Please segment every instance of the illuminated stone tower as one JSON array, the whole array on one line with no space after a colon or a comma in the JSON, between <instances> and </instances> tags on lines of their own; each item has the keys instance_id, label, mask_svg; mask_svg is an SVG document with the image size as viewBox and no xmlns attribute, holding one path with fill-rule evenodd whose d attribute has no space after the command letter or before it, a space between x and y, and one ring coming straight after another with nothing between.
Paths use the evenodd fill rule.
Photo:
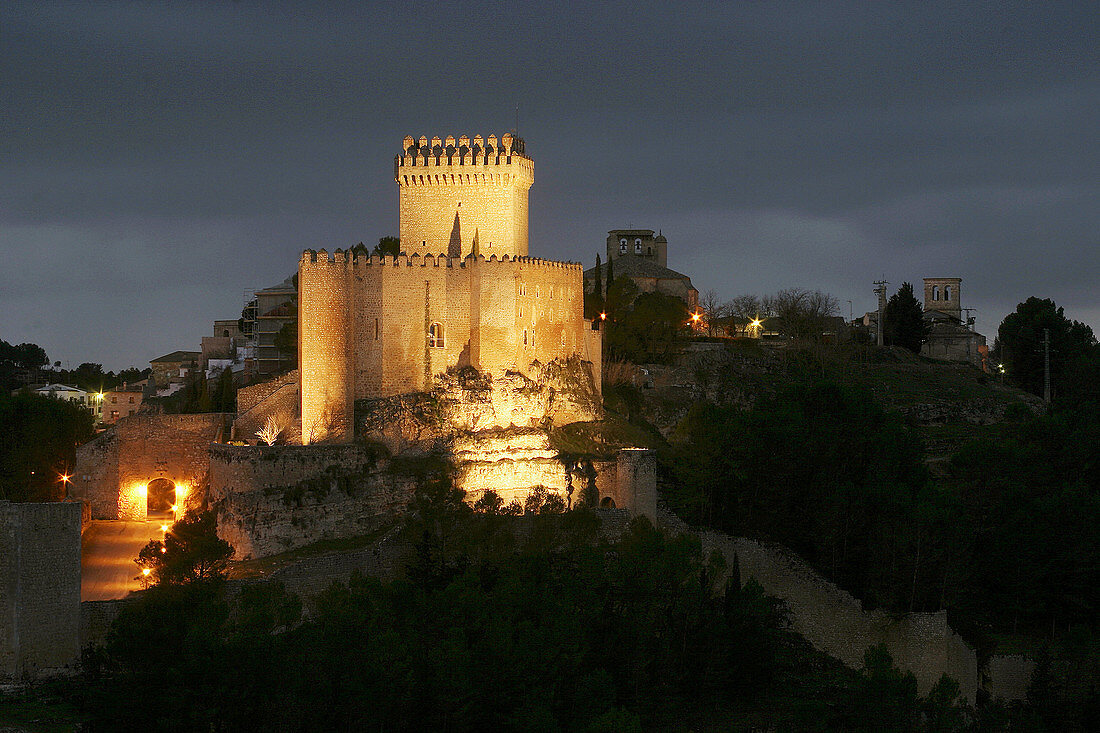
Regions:
<instances>
[{"instance_id":1,"label":"illuminated stone tower","mask_svg":"<svg viewBox=\"0 0 1100 733\"><path fill-rule=\"evenodd\" d=\"M404 137L403 152L394 158L394 176L398 185L400 216L399 233L402 251L411 256L415 254L463 258L468 255L524 257L528 255L528 192L533 182L533 161L526 155L524 140L506 133L499 142L494 134L485 141L479 134L471 141L467 136L440 138Z\"/></svg>"}]
</instances>

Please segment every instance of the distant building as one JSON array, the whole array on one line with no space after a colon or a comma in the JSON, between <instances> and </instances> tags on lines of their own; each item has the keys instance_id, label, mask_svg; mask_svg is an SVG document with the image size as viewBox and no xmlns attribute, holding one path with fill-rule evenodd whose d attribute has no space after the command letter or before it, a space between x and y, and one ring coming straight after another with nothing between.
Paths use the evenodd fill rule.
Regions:
<instances>
[{"instance_id":1,"label":"distant building","mask_svg":"<svg viewBox=\"0 0 1100 733\"><path fill-rule=\"evenodd\" d=\"M165 390L175 383L182 383L191 372L200 367L202 356L200 351L175 351L150 361L151 371L149 378L153 383L159 392Z\"/></svg>"},{"instance_id":2,"label":"distant building","mask_svg":"<svg viewBox=\"0 0 1100 733\"><path fill-rule=\"evenodd\" d=\"M292 370L298 366L295 359L282 353L275 344L275 337L284 326L297 320L297 308L298 294L295 282L296 275L292 275L277 285L256 291L256 318L253 329L254 354L253 373L262 377L273 375Z\"/></svg>"},{"instance_id":3,"label":"distant building","mask_svg":"<svg viewBox=\"0 0 1100 733\"><path fill-rule=\"evenodd\" d=\"M956 361L967 361L989 372L987 338L973 329L974 318L963 316L964 310L961 305L961 278L924 278L924 319L931 327L930 335L920 351L922 355L932 358Z\"/></svg>"},{"instance_id":4,"label":"distant building","mask_svg":"<svg viewBox=\"0 0 1100 733\"><path fill-rule=\"evenodd\" d=\"M133 385L124 385L104 392L100 401L100 420L103 424L110 425L125 417L131 416L137 413L142 403L143 397L143 391L141 386Z\"/></svg>"},{"instance_id":5,"label":"distant building","mask_svg":"<svg viewBox=\"0 0 1100 733\"><path fill-rule=\"evenodd\" d=\"M606 278L608 263L614 262L613 271L615 278L628 277L635 283L641 292L659 292L679 298L691 312L697 309L699 298L698 290L694 288L689 277L667 267L667 239L659 232L655 237L653 230L630 230L610 230L606 244L606 259L601 270L601 277ZM585 292L593 292L595 288L595 267L584 272Z\"/></svg>"},{"instance_id":6,"label":"distant building","mask_svg":"<svg viewBox=\"0 0 1100 733\"><path fill-rule=\"evenodd\" d=\"M38 386L34 386L17 390L13 393L23 392L28 389L34 394L61 400L86 407L91 407L94 401L91 395L78 387L55 383Z\"/></svg>"}]
</instances>

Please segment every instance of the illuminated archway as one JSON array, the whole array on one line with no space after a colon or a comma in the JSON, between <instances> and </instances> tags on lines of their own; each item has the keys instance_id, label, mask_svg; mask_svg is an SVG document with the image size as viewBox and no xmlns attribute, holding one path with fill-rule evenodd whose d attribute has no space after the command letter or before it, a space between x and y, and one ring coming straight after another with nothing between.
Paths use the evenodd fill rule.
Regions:
<instances>
[{"instance_id":1,"label":"illuminated archway","mask_svg":"<svg viewBox=\"0 0 1100 733\"><path fill-rule=\"evenodd\" d=\"M170 511L175 502L176 487L174 482L165 478L158 478L148 482L146 495L147 501L147 513Z\"/></svg>"},{"instance_id":2,"label":"illuminated archway","mask_svg":"<svg viewBox=\"0 0 1100 733\"><path fill-rule=\"evenodd\" d=\"M617 507L616 506L614 499L608 496L603 498L600 503L600 508L609 508L613 509Z\"/></svg>"}]
</instances>

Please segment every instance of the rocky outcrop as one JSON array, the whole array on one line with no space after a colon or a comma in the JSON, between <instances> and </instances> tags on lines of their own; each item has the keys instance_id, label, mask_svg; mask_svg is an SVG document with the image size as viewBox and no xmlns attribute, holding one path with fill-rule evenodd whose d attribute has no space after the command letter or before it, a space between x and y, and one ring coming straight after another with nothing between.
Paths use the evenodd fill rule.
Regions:
<instances>
[{"instance_id":1,"label":"rocky outcrop","mask_svg":"<svg viewBox=\"0 0 1100 733\"><path fill-rule=\"evenodd\" d=\"M577 356L567 360L556 360L544 365L533 363L530 368L538 375L533 379L518 371L507 371L493 376L468 367L437 375L433 391L382 398L358 400L355 405L357 438L384 443L394 455L410 451L428 452L447 448L458 436L493 430L521 428L540 428L544 433L556 425L601 419L602 407L588 368Z\"/></svg>"}]
</instances>

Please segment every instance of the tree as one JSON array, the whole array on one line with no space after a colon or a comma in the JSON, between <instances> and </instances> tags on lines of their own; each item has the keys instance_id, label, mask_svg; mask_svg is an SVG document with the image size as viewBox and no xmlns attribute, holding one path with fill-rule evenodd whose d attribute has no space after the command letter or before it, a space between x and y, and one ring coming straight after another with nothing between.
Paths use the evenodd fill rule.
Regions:
<instances>
[{"instance_id":1,"label":"tree","mask_svg":"<svg viewBox=\"0 0 1100 733\"><path fill-rule=\"evenodd\" d=\"M731 310L730 303L723 301L717 292L712 289L704 293L699 303L706 326L708 335L712 337L717 336L721 329L720 321L730 315Z\"/></svg>"},{"instance_id":2,"label":"tree","mask_svg":"<svg viewBox=\"0 0 1100 733\"><path fill-rule=\"evenodd\" d=\"M825 328L828 318L836 314L839 306L836 298L821 291L811 291L801 288L789 288L778 292L773 296L766 297L763 301L764 309L780 319L783 333L794 339L818 340Z\"/></svg>"},{"instance_id":3,"label":"tree","mask_svg":"<svg viewBox=\"0 0 1100 733\"><path fill-rule=\"evenodd\" d=\"M1044 329L1049 330L1051 379L1052 391L1056 394L1065 386L1063 380L1076 360L1090 357L1096 344L1096 338L1088 325L1066 318L1062 309L1049 299L1040 299L1033 296L1018 305L1016 311L1005 317L998 330L995 349L1010 379L1021 388L1038 395L1043 394L1044 376Z\"/></svg>"},{"instance_id":4,"label":"tree","mask_svg":"<svg viewBox=\"0 0 1100 733\"><path fill-rule=\"evenodd\" d=\"M593 278L593 284L591 290L586 289L584 296L584 317L591 320L599 317L600 313L605 312L605 303L603 291L601 257L597 254Z\"/></svg>"},{"instance_id":5,"label":"tree","mask_svg":"<svg viewBox=\"0 0 1100 733\"><path fill-rule=\"evenodd\" d=\"M64 498L66 487L62 476L67 476L75 462L75 447L94 437L93 416L87 409L64 401L32 394L11 395L0 392L0 500L25 501L55 501Z\"/></svg>"},{"instance_id":6,"label":"tree","mask_svg":"<svg viewBox=\"0 0 1100 733\"><path fill-rule=\"evenodd\" d=\"M898 291L892 295L886 305L884 317L885 322L884 333L886 345L901 346L918 354L930 331L930 326L924 319L922 306L915 297L912 285L904 281Z\"/></svg>"},{"instance_id":7,"label":"tree","mask_svg":"<svg viewBox=\"0 0 1100 733\"><path fill-rule=\"evenodd\" d=\"M379 257L397 257L400 253L400 241L398 237L390 236L384 236L379 239L378 243L371 252L372 256Z\"/></svg>"},{"instance_id":8,"label":"tree","mask_svg":"<svg viewBox=\"0 0 1100 733\"><path fill-rule=\"evenodd\" d=\"M295 316L295 319L284 324L276 334L274 338L274 346L278 349L280 356L280 363L284 360L296 365L298 357L298 321Z\"/></svg>"},{"instance_id":9,"label":"tree","mask_svg":"<svg viewBox=\"0 0 1100 733\"><path fill-rule=\"evenodd\" d=\"M223 579L227 576L228 564L235 550L230 544L216 535L217 522L215 513L211 510L199 510L191 509L170 527L163 540L151 540L141 551L135 562L143 569L148 569L153 580L159 584L182 584Z\"/></svg>"},{"instance_id":10,"label":"tree","mask_svg":"<svg viewBox=\"0 0 1100 733\"><path fill-rule=\"evenodd\" d=\"M746 324L756 319L770 315L761 298L755 295L738 295L727 304L728 315L732 318L727 327L727 333L733 337L746 335Z\"/></svg>"}]
</instances>

